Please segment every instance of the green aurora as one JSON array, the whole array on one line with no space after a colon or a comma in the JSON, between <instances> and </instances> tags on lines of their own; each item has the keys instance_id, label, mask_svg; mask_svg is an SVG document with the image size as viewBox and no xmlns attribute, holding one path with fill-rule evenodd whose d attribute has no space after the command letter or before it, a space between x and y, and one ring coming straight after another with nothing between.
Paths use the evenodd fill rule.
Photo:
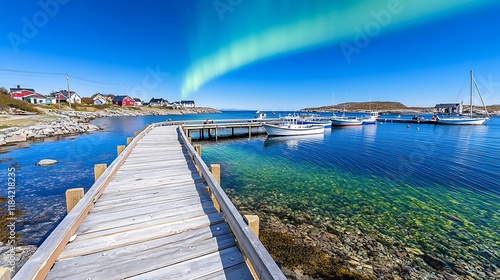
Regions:
<instances>
[{"instance_id":1,"label":"green aurora","mask_svg":"<svg viewBox=\"0 0 500 280\"><path fill-rule=\"evenodd\" d=\"M209 1L215 12L200 12L196 20L198 35L190 44L190 52L192 63L185 75L182 87L182 94L185 98L211 80L250 64L281 55L304 51L327 45L338 44L347 61L350 62L350 56L359 52L369 45L371 39L383 33L401 29L413 25L417 25L472 9L491 5L495 1L457 0L424 1L401 0L375 1L336 1L328 0L306 1L278 1L256 0L252 1L236 0Z\"/></svg>"}]
</instances>

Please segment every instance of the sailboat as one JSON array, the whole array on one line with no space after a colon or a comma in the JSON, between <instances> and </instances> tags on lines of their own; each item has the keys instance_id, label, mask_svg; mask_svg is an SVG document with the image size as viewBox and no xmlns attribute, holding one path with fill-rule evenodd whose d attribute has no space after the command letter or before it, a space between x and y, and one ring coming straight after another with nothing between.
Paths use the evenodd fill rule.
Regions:
<instances>
[{"instance_id":1,"label":"sailboat","mask_svg":"<svg viewBox=\"0 0 500 280\"><path fill-rule=\"evenodd\" d=\"M339 117L337 116L331 118L332 126L357 126L362 125L363 121L360 118L352 116L346 116L345 113L345 105L344 103L344 108L342 116Z\"/></svg>"},{"instance_id":2,"label":"sailboat","mask_svg":"<svg viewBox=\"0 0 500 280\"><path fill-rule=\"evenodd\" d=\"M489 119L485 104L480 92L477 84L473 76L472 70L470 70L470 111L468 116L463 116L444 118L437 117L437 124L458 125L481 125L485 123ZM473 116L473 83L478 92L478 93L483 105L487 116L485 117L481 117Z\"/></svg>"}]
</instances>

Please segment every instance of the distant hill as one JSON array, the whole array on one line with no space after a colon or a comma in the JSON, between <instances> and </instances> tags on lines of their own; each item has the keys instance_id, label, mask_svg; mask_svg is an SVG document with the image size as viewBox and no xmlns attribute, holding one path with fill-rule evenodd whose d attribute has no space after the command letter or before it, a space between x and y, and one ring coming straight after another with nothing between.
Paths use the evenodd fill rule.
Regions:
<instances>
[{"instance_id":1,"label":"distant hill","mask_svg":"<svg viewBox=\"0 0 500 280\"><path fill-rule=\"evenodd\" d=\"M415 108L410 108L399 102L381 101L374 101L370 102L349 102L337 104L332 106L332 105L325 106L314 108L307 108L301 109L301 111L328 112L337 111L341 111L345 109L347 111L358 111L375 110L379 111L396 110L410 110ZM422 107L418 109L423 109Z\"/></svg>"}]
</instances>

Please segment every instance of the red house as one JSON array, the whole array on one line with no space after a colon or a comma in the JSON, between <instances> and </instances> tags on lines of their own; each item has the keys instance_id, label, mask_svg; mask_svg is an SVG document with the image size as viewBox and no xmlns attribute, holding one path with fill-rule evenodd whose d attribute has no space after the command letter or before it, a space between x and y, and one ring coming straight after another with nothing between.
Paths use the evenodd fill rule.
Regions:
<instances>
[{"instance_id":1,"label":"red house","mask_svg":"<svg viewBox=\"0 0 500 280\"><path fill-rule=\"evenodd\" d=\"M112 104L115 105L125 107L130 107L135 106L135 102L134 99L128 96L124 95L118 95L120 96L115 96L112 101Z\"/></svg>"}]
</instances>

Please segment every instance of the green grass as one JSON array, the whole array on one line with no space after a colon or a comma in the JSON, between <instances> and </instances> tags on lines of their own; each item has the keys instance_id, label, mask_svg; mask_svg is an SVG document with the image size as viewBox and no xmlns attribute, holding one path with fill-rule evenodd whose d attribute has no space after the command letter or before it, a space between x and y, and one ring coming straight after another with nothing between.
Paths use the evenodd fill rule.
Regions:
<instances>
[{"instance_id":1,"label":"green grass","mask_svg":"<svg viewBox=\"0 0 500 280\"><path fill-rule=\"evenodd\" d=\"M4 110L8 110L10 108L14 108L25 111L30 112L36 113L40 113L38 109L32 104L24 101L13 99L10 95L0 94L0 108Z\"/></svg>"}]
</instances>

